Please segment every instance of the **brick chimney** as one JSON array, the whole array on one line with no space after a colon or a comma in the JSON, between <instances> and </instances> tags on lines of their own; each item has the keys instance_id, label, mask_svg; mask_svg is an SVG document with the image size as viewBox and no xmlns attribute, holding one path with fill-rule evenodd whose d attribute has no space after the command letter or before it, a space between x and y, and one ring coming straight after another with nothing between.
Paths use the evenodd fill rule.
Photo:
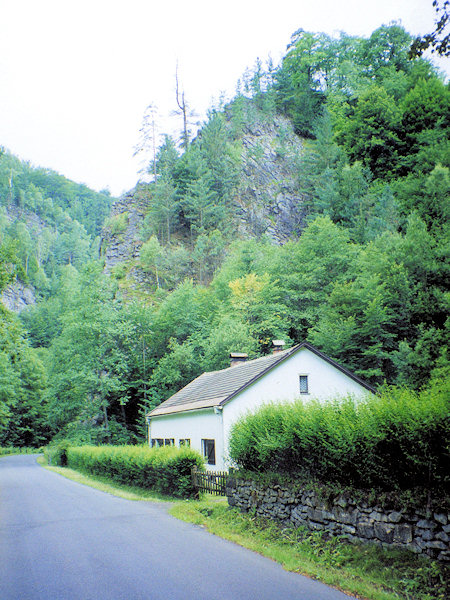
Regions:
<instances>
[{"instance_id":1,"label":"brick chimney","mask_svg":"<svg viewBox=\"0 0 450 600\"><path fill-rule=\"evenodd\" d=\"M248 356L248 354L244 353L240 353L232 352L234 353L230 353L230 366L233 367L243 363L247 360Z\"/></svg>"},{"instance_id":2,"label":"brick chimney","mask_svg":"<svg viewBox=\"0 0 450 600\"><path fill-rule=\"evenodd\" d=\"M282 351L284 351L283 350L285 343L283 340L273 340L272 345L273 343L273 354L276 354Z\"/></svg>"}]
</instances>

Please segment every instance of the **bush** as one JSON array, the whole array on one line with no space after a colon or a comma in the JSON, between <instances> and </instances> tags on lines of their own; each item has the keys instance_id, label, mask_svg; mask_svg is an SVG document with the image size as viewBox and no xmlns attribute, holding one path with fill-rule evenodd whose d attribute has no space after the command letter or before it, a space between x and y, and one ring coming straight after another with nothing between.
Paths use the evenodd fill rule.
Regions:
<instances>
[{"instance_id":1,"label":"bush","mask_svg":"<svg viewBox=\"0 0 450 600\"><path fill-rule=\"evenodd\" d=\"M191 470L194 466L200 469L204 469L203 459L196 451L187 448L164 447L151 449L146 446L82 446L68 448L67 452L68 466L75 469L95 475L105 476L119 483L150 489L160 493L177 497L190 497L195 495L195 490L192 485L191 476Z\"/></svg>"},{"instance_id":2,"label":"bush","mask_svg":"<svg viewBox=\"0 0 450 600\"><path fill-rule=\"evenodd\" d=\"M67 466L68 461L67 458L67 453L71 443L69 440L60 440L55 443L48 446L45 450L44 455L49 465L58 466Z\"/></svg>"},{"instance_id":3,"label":"bush","mask_svg":"<svg viewBox=\"0 0 450 600\"><path fill-rule=\"evenodd\" d=\"M444 387L418 393L403 389L389 389L379 395L358 402L350 398L321 404L317 402L265 406L254 414L249 415L233 427L230 443L230 455L240 468L255 472L277 472L308 479L341 484L363 489L372 488L383 490L405 490L423 487L439 496L446 493L450 479L447 469L450 443L449 426L449 390Z\"/></svg>"}]
</instances>

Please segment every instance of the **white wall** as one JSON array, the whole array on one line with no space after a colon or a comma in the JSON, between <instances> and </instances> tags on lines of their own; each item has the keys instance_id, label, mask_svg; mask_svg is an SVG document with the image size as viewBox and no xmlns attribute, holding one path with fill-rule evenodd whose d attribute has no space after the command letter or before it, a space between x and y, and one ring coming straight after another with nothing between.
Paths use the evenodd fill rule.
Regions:
<instances>
[{"instance_id":1,"label":"white wall","mask_svg":"<svg viewBox=\"0 0 450 600\"><path fill-rule=\"evenodd\" d=\"M196 411L190 411L182 413L177 413L152 417L149 432L149 439L164 438L175 438L175 446L179 446L179 439L190 439L192 448L202 454L201 439L215 439L216 465L206 465L206 467L212 470L221 470L226 469L223 458L224 454L223 439L222 412L215 414L214 409L204 409Z\"/></svg>"},{"instance_id":2,"label":"white wall","mask_svg":"<svg viewBox=\"0 0 450 600\"><path fill-rule=\"evenodd\" d=\"M301 348L292 356L257 381L225 405L223 409L224 439L224 445L227 449L231 428L234 423L248 412L252 412L264 404L279 401L291 401L301 398L304 402L314 398L323 401L328 399L346 396L350 394L357 398L371 394L368 390L336 368L306 348ZM299 394L299 375L308 375L308 394ZM225 464L229 464L227 453L225 453Z\"/></svg>"}]
</instances>

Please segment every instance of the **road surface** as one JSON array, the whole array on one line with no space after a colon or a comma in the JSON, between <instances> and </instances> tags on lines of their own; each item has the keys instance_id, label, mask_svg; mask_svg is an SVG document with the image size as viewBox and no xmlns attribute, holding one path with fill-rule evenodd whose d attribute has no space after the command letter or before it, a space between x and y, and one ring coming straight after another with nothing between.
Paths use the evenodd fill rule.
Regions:
<instances>
[{"instance_id":1,"label":"road surface","mask_svg":"<svg viewBox=\"0 0 450 600\"><path fill-rule=\"evenodd\" d=\"M176 520L168 514L163 504L127 501L71 481L41 467L36 462L36 456L0 457L0 600L297 600L349 600L349 596L297 574L286 572L277 564L248 550L210 534L202 528Z\"/></svg>"}]
</instances>

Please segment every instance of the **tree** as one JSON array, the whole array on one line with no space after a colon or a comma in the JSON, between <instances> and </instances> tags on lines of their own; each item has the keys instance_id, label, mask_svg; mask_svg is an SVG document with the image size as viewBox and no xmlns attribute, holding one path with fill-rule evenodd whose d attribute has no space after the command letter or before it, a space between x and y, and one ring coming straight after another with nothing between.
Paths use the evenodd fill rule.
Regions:
<instances>
[{"instance_id":1,"label":"tree","mask_svg":"<svg viewBox=\"0 0 450 600\"><path fill-rule=\"evenodd\" d=\"M436 52L438 55L450 56L450 33L445 33L450 17L449 9L450 5L450 0L433 0L432 4L435 9L437 19L434 31L428 34L415 38L411 45L409 52L410 58L421 57L424 51L430 48L432 53Z\"/></svg>"},{"instance_id":2,"label":"tree","mask_svg":"<svg viewBox=\"0 0 450 600\"><path fill-rule=\"evenodd\" d=\"M389 175L392 171L395 155L399 142L397 131L401 120L401 113L393 99L387 93L385 89L379 86L373 85L360 96L352 114L342 123L338 138L343 144L351 160L361 160L363 164L369 167L373 174L377 177Z\"/></svg>"},{"instance_id":3,"label":"tree","mask_svg":"<svg viewBox=\"0 0 450 600\"><path fill-rule=\"evenodd\" d=\"M450 126L450 92L440 80L435 77L428 79L420 79L404 98L401 105L402 115L399 127L401 142L400 150L401 158L400 164L402 175L407 173L419 163L423 163L423 157L419 154L422 148L428 153L432 145L439 144L440 152L439 162L442 161L444 147L446 143L448 148L448 134ZM431 168L435 167L434 163Z\"/></svg>"},{"instance_id":4,"label":"tree","mask_svg":"<svg viewBox=\"0 0 450 600\"><path fill-rule=\"evenodd\" d=\"M160 134L158 133L156 124L157 114L157 107L152 102L145 108L141 129L139 130L140 136L139 142L135 148L134 156L140 154L144 154L145 165L142 170L145 174L151 172L153 175L153 181L156 182L157 175L156 164L156 149L159 145ZM149 162L148 154L151 158Z\"/></svg>"},{"instance_id":5,"label":"tree","mask_svg":"<svg viewBox=\"0 0 450 600\"><path fill-rule=\"evenodd\" d=\"M312 124L325 98L324 89L327 76L328 61L329 57L325 50L329 38L321 34L313 34L299 29L294 34L281 68L275 76L275 88L277 92L277 104L286 114L292 118L297 133L306 137L313 137Z\"/></svg>"},{"instance_id":6,"label":"tree","mask_svg":"<svg viewBox=\"0 0 450 600\"><path fill-rule=\"evenodd\" d=\"M141 265L144 270L149 271L154 271L157 285L159 289L159 283L158 270L159 260L162 254L162 249L160 245L156 236L151 236L149 240L142 245L140 251L139 256L139 260Z\"/></svg>"},{"instance_id":7,"label":"tree","mask_svg":"<svg viewBox=\"0 0 450 600\"><path fill-rule=\"evenodd\" d=\"M191 133L189 127L189 119L194 116L194 112L190 108L185 96L185 91L181 88L178 73L178 63L177 63L175 75L176 90L176 102L178 109L177 114L182 115L183 125L181 140L181 146L186 153L189 149L190 135Z\"/></svg>"}]
</instances>

